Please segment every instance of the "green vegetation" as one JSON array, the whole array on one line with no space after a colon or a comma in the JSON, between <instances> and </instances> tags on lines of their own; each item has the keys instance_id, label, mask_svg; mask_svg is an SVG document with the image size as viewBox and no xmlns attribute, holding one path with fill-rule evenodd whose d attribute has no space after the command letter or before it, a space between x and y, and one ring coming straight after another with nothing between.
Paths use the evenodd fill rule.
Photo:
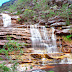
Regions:
<instances>
[{"instance_id":1,"label":"green vegetation","mask_svg":"<svg viewBox=\"0 0 72 72\"><path fill-rule=\"evenodd\" d=\"M10 58L8 54L13 51L18 51L19 49L20 53L19 55L20 55L24 52L23 51L20 47L26 45L25 43L19 43L13 40L12 41L10 37L7 37L8 42L4 45L2 49L0 47L0 54L5 54L6 58L10 61L10 63L14 64L11 66L11 68L6 67L5 64L6 63L0 64L0 68L2 72L16 72L16 68L18 64L17 61L18 60L14 61ZM0 60L3 60L1 57ZM14 53L15 55L15 52Z\"/></svg>"},{"instance_id":2,"label":"green vegetation","mask_svg":"<svg viewBox=\"0 0 72 72\"><path fill-rule=\"evenodd\" d=\"M15 1L15 3L14 0L13 0L11 1L9 6L5 5L6 6L1 8L1 10L0 8L1 12L5 10L6 10L12 13L15 12L17 12L14 14L19 15L23 14L22 15L22 18L18 19L18 22L22 22L20 23L25 22L29 22L33 21L38 22L39 19L43 19L48 20L48 18L58 15L62 17L66 20L67 25L71 24L70 23L69 17L70 18L72 18L71 16L72 14L71 10L72 6L72 3L69 8L69 4L63 4L62 7L61 7L58 9L57 10L58 6L54 4L50 4L51 2L51 0L39 0L41 1L35 0L19 0ZM13 5L12 2L14 2ZM3 8L7 7L6 8L6 9ZM25 9L24 11L22 10Z\"/></svg>"},{"instance_id":3,"label":"green vegetation","mask_svg":"<svg viewBox=\"0 0 72 72\"><path fill-rule=\"evenodd\" d=\"M53 71L47 71L50 72L55 72Z\"/></svg>"},{"instance_id":4,"label":"green vegetation","mask_svg":"<svg viewBox=\"0 0 72 72\"><path fill-rule=\"evenodd\" d=\"M21 51L23 50L19 47L27 44L23 43L19 43L13 40L11 40L12 39L8 37L7 40L9 40L3 47L4 48L0 49L0 53L4 53L7 57L9 52L21 50Z\"/></svg>"},{"instance_id":5,"label":"green vegetation","mask_svg":"<svg viewBox=\"0 0 72 72\"><path fill-rule=\"evenodd\" d=\"M10 11L8 10L10 5L11 7L16 0L10 0L10 1L3 4L4 5L0 7L0 12L5 11Z\"/></svg>"},{"instance_id":6,"label":"green vegetation","mask_svg":"<svg viewBox=\"0 0 72 72\"><path fill-rule=\"evenodd\" d=\"M72 15L71 10L72 4L71 7L68 8L68 5L70 4L63 4L61 9L55 13L57 13L57 15L59 15L65 19L68 26L70 23L69 18L72 18L71 15Z\"/></svg>"},{"instance_id":7,"label":"green vegetation","mask_svg":"<svg viewBox=\"0 0 72 72\"><path fill-rule=\"evenodd\" d=\"M68 39L72 37L72 35L68 35L66 36Z\"/></svg>"},{"instance_id":8,"label":"green vegetation","mask_svg":"<svg viewBox=\"0 0 72 72\"><path fill-rule=\"evenodd\" d=\"M33 22L30 24L34 24L34 22L39 22L40 19L45 19L45 21L48 21L49 18L53 17L58 15L59 16L63 17L66 21L67 25L70 25L70 18L72 18L71 14L72 16L72 9L71 11L72 7L72 3L69 7L69 4L63 4L62 7L58 7L58 6L54 4L50 4L51 2L51 0L16 0L18 1L14 0L12 0L2 6L1 8L0 6L0 12L7 11L8 11L13 14L15 15L19 15L20 17L17 22L20 24L22 24L24 22ZM0 47L0 54L6 55L5 56L8 60L9 62L13 64L11 67L12 68L7 68L9 67L5 66L5 63L1 64L0 63L0 68L2 72L17 72L17 68L18 62L17 64L18 57L22 55L23 53L23 51L21 47L27 45L24 43L18 43L18 41L13 40L12 41L10 37L7 37L8 42L4 45L2 49ZM13 53L13 50L15 55L16 53L16 51L20 51L19 55L17 55L19 56L15 58L17 58L16 61L13 61L10 56L9 56L12 51ZM68 36L64 36L62 37L64 41L71 42L72 35L66 35ZM33 66L30 66L30 69L33 69ZM46 71L49 72L55 72L53 71ZM3 58L0 58L0 60L3 60ZM26 67L26 71L28 68L29 67ZM47 27L47 25L44 26Z\"/></svg>"},{"instance_id":9,"label":"green vegetation","mask_svg":"<svg viewBox=\"0 0 72 72\"><path fill-rule=\"evenodd\" d=\"M3 72L11 72L11 69L6 66L5 67L5 63L1 64L0 65L0 71Z\"/></svg>"},{"instance_id":10,"label":"green vegetation","mask_svg":"<svg viewBox=\"0 0 72 72\"><path fill-rule=\"evenodd\" d=\"M3 62L1 65L0 63L0 71L3 72L19 72L16 70L17 68L18 63L15 61L11 62L14 63L11 67L12 68L8 68L8 67L4 65L7 63Z\"/></svg>"},{"instance_id":11,"label":"green vegetation","mask_svg":"<svg viewBox=\"0 0 72 72\"><path fill-rule=\"evenodd\" d=\"M66 35L68 36L63 36L63 40L70 43L71 41L71 39L72 35Z\"/></svg>"}]
</instances>

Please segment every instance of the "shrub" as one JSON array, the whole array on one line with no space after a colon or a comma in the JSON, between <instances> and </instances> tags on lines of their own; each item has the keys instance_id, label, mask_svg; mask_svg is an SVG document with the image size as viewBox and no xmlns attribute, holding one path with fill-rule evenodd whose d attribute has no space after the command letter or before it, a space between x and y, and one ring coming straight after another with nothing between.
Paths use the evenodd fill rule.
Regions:
<instances>
[{"instance_id":1,"label":"shrub","mask_svg":"<svg viewBox=\"0 0 72 72\"><path fill-rule=\"evenodd\" d=\"M19 47L26 45L25 43L18 43L17 41L13 40L10 39L12 38L7 38L7 40L10 40L2 47L4 48L0 49L0 53L4 53L7 57L9 52L20 50L21 51L23 50Z\"/></svg>"},{"instance_id":2,"label":"shrub","mask_svg":"<svg viewBox=\"0 0 72 72\"><path fill-rule=\"evenodd\" d=\"M12 64L13 64L11 68L7 68L9 67L5 66L5 63L0 64L0 68L1 70L0 71L3 72L17 72L16 69L18 64L17 61L15 61L11 60L12 59L8 56L9 52L16 51L18 51L19 49L20 53L19 55L21 55L23 52L23 50L19 47L27 44L23 43L19 43L13 40L12 41L10 37L7 37L8 43L5 44L1 50L0 48L0 54L3 54L1 53L5 54L5 55L8 59L8 61L9 59ZM0 60L3 60L1 57Z\"/></svg>"},{"instance_id":3,"label":"shrub","mask_svg":"<svg viewBox=\"0 0 72 72\"><path fill-rule=\"evenodd\" d=\"M72 37L72 35L68 35L66 36L68 39Z\"/></svg>"},{"instance_id":4,"label":"shrub","mask_svg":"<svg viewBox=\"0 0 72 72\"><path fill-rule=\"evenodd\" d=\"M70 43L71 41L70 36L63 36L63 38L62 36L63 40Z\"/></svg>"},{"instance_id":5,"label":"shrub","mask_svg":"<svg viewBox=\"0 0 72 72\"><path fill-rule=\"evenodd\" d=\"M5 67L5 63L1 64L0 65L0 71L3 72L11 72L11 69L6 66Z\"/></svg>"},{"instance_id":6,"label":"shrub","mask_svg":"<svg viewBox=\"0 0 72 72\"><path fill-rule=\"evenodd\" d=\"M35 14L33 10L26 9L23 14L23 16L22 16L25 21L27 20L28 21L32 19L34 15Z\"/></svg>"},{"instance_id":7,"label":"shrub","mask_svg":"<svg viewBox=\"0 0 72 72\"><path fill-rule=\"evenodd\" d=\"M72 13L71 12L71 8L68 8L68 4L63 4L61 9L58 11L56 11L57 15L61 15L60 16L65 18L67 25L71 24L70 23L69 18L71 18Z\"/></svg>"}]
</instances>

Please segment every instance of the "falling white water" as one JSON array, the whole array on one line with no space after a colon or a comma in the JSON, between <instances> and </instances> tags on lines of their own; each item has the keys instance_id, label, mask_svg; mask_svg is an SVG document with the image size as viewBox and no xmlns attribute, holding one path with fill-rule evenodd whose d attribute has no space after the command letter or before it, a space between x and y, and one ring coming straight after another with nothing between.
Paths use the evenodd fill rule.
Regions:
<instances>
[{"instance_id":1,"label":"falling white water","mask_svg":"<svg viewBox=\"0 0 72 72\"><path fill-rule=\"evenodd\" d=\"M3 14L2 12L3 21L3 25L4 23L3 27L7 27L11 25L11 16L7 15L9 14Z\"/></svg>"},{"instance_id":2,"label":"falling white water","mask_svg":"<svg viewBox=\"0 0 72 72\"><path fill-rule=\"evenodd\" d=\"M63 58L59 64L72 64L72 54L66 54L66 57L64 59Z\"/></svg>"},{"instance_id":3,"label":"falling white water","mask_svg":"<svg viewBox=\"0 0 72 72\"><path fill-rule=\"evenodd\" d=\"M33 46L34 50L37 50L36 53L57 53L58 52L56 42L56 38L54 34L54 28L52 28L52 34L51 39L48 38L48 34L46 28L43 26L42 25L39 31L39 26L35 25L31 25L30 28L31 35L32 37L31 36L32 42L32 48ZM41 31L40 32L40 30L41 30Z\"/></svg>"},{"instance_id":4,"label":"falling white water","mask_svg":"<svg viewBox=\"0 0 72 72\"><path fill-rule=\"evenodd\" d=\"M30 32L31 32L31 35L32 37L31 38L32 39L32 46L34 48L34 50L38 50L38 51L35 51L35 53L40 53L40 50L39 50L42 47L41 41L42 41L42 38L38 29L38 30L36 25L32 25L30 26ZM39 51L39 52L38 52Z\"/></svg>"},{"instance_id":5,"label":"falling white water","mask_svg":"<svg viewBox=\"0 0 72 72\"><path fill-rule=\"evenodd\" d=\"M65 58L62 60L61 61L59 64L72 64L72 59L68 58Z\"/></svg>"},{"instance_id":6,"label":"falling white water","mask_svg":"<svg viewBox=\"0 0 72 72\"><path fill-rule=\"evenodd\" d=\"M52 39L51 37L52 41L53 46L52 44L53 47L52 48L53 53L57 53L58 51L57 45L56 42L56 35L54 34L55 30L53 26L52 28Z\"/></svg>"},{"instance_id":7,"label":"falling white water","mask_svg":"<svg viewBox=\"0 0 72 72\"><path fill-rule=\"evenodd\" d=\"M45 27L46 26L42 26L43 38L44 40L48 41L49 39L48 38L47 31Z\"/></svg>"}]
</instances>

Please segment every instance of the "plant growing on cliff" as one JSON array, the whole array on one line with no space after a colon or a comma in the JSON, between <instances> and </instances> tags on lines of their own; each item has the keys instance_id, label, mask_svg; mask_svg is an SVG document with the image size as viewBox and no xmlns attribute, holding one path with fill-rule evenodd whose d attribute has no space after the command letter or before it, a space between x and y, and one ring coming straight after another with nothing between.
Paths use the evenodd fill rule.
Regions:
<instances>
[{"instance_id":1,"label":"plant growing on cliff","mask_svg":"<svg viewBox=\"0 0 72 72\"><path fill-rule=\"evenodd\" d=\"M71 18L72 13L71 12L71 8L68 7L69 4L65 4L61 6L63 7L58 11L56 11L57 15L61 15L60 16L65 18L67 25L71 24L70 23L69 18Z\"/></svg>"},{"instance_id":2,"label":"plant growing on cliff","mask_svg":"<svg viewBox=\"0 0 72 72\"><path fill-rule=\"evenodd\" d=\"M35 14L34 11L29 9L25 9L25 10L23 14L23 18L28 21L28 20L33 18L34 14Z\"/></svg>"},{"instance_id":3,"label":"plant growing on cliff","mask_svg":"<svg viewBox=\"0 0 72 72\"><path fill-rule=\"evenodd\" d=\"M69 34L68 36L64 36L62 37L64 41L65 41L70 43L71 41L70 36L69 38Z\"/></svg>"},{"instance_id":4,"label":"plant growing on cliff","mask_svg":"<svg viewBox=\"0 0 72 72\"><path fill-rule=\"evenodd\" d=\"M7 38L8 42L4 45L2 49L0 47L0 54L5 54L6 58L13 64L11 68L7 68L9 67L5 66L5 63L0 64L0 68L2 72L17 72L16 69L18 64L17 61L13 61L8 54L13 51L18 51L19 50L20 51L19 55L23 54L23 50L19 47L26 45L25 43L19 43L14 40L10 40L12 39L8 36ZM3 60L1 57L0 60ZM14 53L15 55L15 52Z\"/></svg>"},{"instance_id":5,"label":"plant growing on cliff","mask_svg":"<svg viewBox=\"0 0 72 72\"><path fill-rule=\"evenodd\" d=\"M1 64L0 65L0 72L11 72L11 69L6 66L5 67L5 63Z\"/></svg>"},{"instance_id":6,"label":"plant growing on cliff","mask_svg":"<svg viewBox=\"0 0 72 72\"><path fill-rule=\"evenodd\" d=\"M68 35L66 36L68 39L72 37L72 35Z\"/></svg>"}]
</instances>

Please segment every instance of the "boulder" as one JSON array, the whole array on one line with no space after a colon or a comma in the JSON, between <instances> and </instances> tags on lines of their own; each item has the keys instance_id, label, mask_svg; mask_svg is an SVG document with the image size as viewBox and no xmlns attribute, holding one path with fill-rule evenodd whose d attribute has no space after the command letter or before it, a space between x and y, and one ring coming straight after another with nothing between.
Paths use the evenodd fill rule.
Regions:
<instances>
[{"instance_id":1,"label":"boulder","mask_svg":"<svg viewBox=\"0 0 72 72\"><path fill-rule=\"evenodd\" d=\"M23 12L26 10L24 9L20 10Z\"/></svg>"},{"instance_id":2,"label":"boulder","mask_svg":"<svg viewBox=\"0 0 72 72\"><path fill-rule=\"evenodd\" d=\"M52 7L49 8L52 10L57 10L58 8L58 6L56 5Z\"/></svg>"},{"instance_id":3,"label":"boulder","mask_svg":"<svg viewBox=\"0 0 72 72\"><path fill-rule=\"evenodd\" d=\"M62 30L58 30L54 31L56 32L56 35L67 35L72 34L71 30L72 31L71 29L64 29Z\"/></svg>"},{"instance_id":4,"label":"boulder","mask_svg":"<svg viewBox=\"0 0 72 72\"><path fill-rule=\"evenodd\" d=\"M17 19L18 21L19 16L11 16L11 20L12 24L17 24Z\"/></svg>"},{"instance_id":5,"label":"boulder","mask_svg":"<svg viewBox=\"0 0 72 72\"><path fill-rule=\"evenodd\" d=\"M40 20L39 23L41 25L45 25L46 21L44 20Z\"/></svg>"},{"instance_id":6,"label":"boulder","mask_svg":"<svg viewBox=\"0 0 72 72\"><path fill-rule=\"evenodd\" d=\"M17 11L16 11L12 13L13 15L17 14Z\"/></svg>"},{"instance_id":7,"label":"boulder","mask_svg":"<svg viewBox=\"0 0 72 72\"><path fill-rule=\"evenodd\" d=\"M41 54L31 54L32 57L38 59L42 59L44 57L48 59L54 59L47 54L43 54L45 55Z\"/></svg>"},{"instance_id":8,"label":"boulder","mask_svg":"<svg viewBox=\"0 0 72 72\"><path fill-rule=\"evenodd\" d=\"M10 14L10 12L9 11L5 11L2 13Z\"/></svg>"},{"instance_id":9,"label":"boulder","mask_svg":"<svg viewBox=\"0 0 72 72\"><path fill-rule=\"evenodd\" d=\"M66 25L66 23L64 19L63 18L59 16L54 16L56 17L49 18L47 23L44 23L48 26L54 26L55 27L62 26Z\"/></svg>"},{"instance_id":10,"label":"boulder","mask_svg":"<svg viewBox=\"0 0 72 72\"><path fill-rule=\"evenodd\" d=\"M42 55L40 54L31 54L32 57L38 59L42 59Z\"/></svg>"},{"instance_id":11,"label":"boulder","mask_svg":"<svg viewBox=\"0 0 72 72\"><path fill-rule=\"evenodd\" d=\"M68 29L72 28L72 25L68 25L70 26L62 26L62 29Z\"/></svg>"},{"instance_id":12,"label":"boulder","mask_svg":"<svg viewBox=\"0 0 72 72\"><path fill-rule=\"evenodd\" d=\"M61 17L59 16L54 16L56 17L52 17L48 19L48 21L55 20L61 19Z\"/></svg>"},{"instance_id":13,"label":"boulder","mask_svg":"<svg viewBox=\"0 0 72 72\"><path fill-rule=\"evenodd\" d=\"M55 59L51 57L47 54L45 54L45 58L50 59Z\"/></svg>"},{"instance_id":14,"label":"boulder","mask_svg":"<svg viewBox=\"0 0 72 72\"><path fill-rule=\"evenodd\" d=\"M50 25L56 22L56 20L50 20L49 22L48 20L48 25Z\"/></svg>"},{"instance_id":15,"label":"boulder","mask_svg":"<svg viewBox=\"0 0 72 72\"><path fill-rule=\"evenodd\" d=\"M20 16L11 16L11 20L17 20L19 17Z\"/></svg>"},{"instance_id":16,"label":"boulder","mask_svg":"<svg viewBox=\"0 0 72 72\"><path fill-rule=\"evenodd\" d=\"M56 27L62 26L65 26L66 24L66 22L57 22L50 25Z\"/></svg>"}]
</instances>

